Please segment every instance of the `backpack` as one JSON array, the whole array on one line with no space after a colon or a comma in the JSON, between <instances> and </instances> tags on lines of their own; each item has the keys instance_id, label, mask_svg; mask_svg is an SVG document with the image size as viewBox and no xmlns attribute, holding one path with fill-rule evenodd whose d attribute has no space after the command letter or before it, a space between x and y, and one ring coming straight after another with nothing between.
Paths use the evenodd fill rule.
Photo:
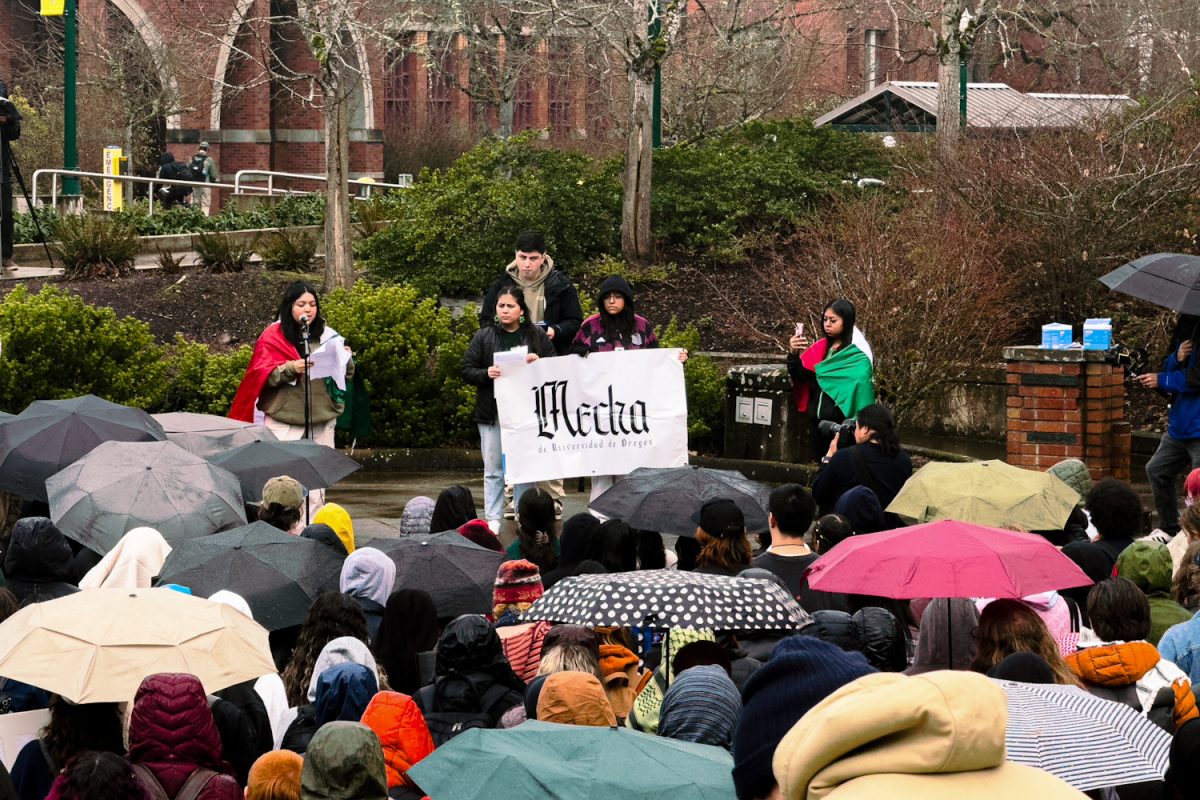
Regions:
<instances>
[{"instance_id":1,"label":"backpack","mask_svg":"<svg viewBox=\"0 0 1200 800\"><path fill-rule=\"evenodd\" d=\"M482 711L475 712L447 711L433 711L435 699L435 684L422 687L413 697L422 711L436 749L465 731L475 728L493 728L501 715L509 709L499 709L499 713L494 713L493 706L500 702L511 690L507 687L497 683L485 691L481 699Z\"/></svg>"},{"instance_id":2,"label":"backpack","mask_svg":"<svg viewBox=\"0 0 1200 800\"><path fill-rule=\"evenodd\" d=\"M194 155L187 166L189 171L190 176L188 179L198 182L207 182L207 176L205 168L208 157L199 153Z\"/></svg>"},{"instance_id":3,"label":"backpack","mask_svg":"<svg viewBox=\"0 0 1200 800\"><path fill-rule=\"evenodd\" d=\"M169 797L161 784L151 770L142 764L132 764L133 771L145 789L151 800L196 800L207 785L219 773L210 769L199 767L191 773L174 798Z\"/></svg>"}]
</instances>

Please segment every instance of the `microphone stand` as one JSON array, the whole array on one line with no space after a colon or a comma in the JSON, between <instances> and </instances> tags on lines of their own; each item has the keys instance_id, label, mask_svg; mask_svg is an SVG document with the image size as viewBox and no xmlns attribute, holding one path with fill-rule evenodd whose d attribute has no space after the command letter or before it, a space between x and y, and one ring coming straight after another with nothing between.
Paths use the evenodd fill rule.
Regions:
<instances>
[{"instance_id":1,"label":"microphone stand","mask_svg":"<svg viewBox=\"0 0 1200 800\"><path fill-rule=\"evenodd\" d=\"M312 440L311 421L311 380L308 374L308 362L310 354L309 323L306 316L301 322L305 367L305 371L303 376L304 386L304 439ZM310 523L310 500L306 495L305 500L305 518L306 528Z\"/></svg>"}]
</instances>

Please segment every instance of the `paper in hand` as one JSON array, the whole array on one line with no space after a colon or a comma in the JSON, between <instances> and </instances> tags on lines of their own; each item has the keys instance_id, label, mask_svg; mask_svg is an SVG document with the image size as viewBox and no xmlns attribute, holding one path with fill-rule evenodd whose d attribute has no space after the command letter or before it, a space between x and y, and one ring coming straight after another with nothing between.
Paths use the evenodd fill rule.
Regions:
<instances>
[{"instance_id":1,"label":"paper in hand","mask_svg":"<svg viewBox=\"0 0 1200 800\"><path fill-rule=\"evenodd\" d=\"M310 354L308 359L310 365L307 371L310 380L333 378L339 389L345 392L346 386L346 369L351 357L350 351L346 350L344 337L337 336L328 340Z\"/></svg>"},{"instance_id":2,"label":"paper in hand","mask_svg":"<svg viewBox=\"0 0 1200 800\"><path fill-rule=\"evenodd\" d=\"M493 366L499 366L506 364L526 363L525 362L528 351L528 346L518 346L506 351L502 351L494 353L493 360Z\"/></svg>"}]
</instances>

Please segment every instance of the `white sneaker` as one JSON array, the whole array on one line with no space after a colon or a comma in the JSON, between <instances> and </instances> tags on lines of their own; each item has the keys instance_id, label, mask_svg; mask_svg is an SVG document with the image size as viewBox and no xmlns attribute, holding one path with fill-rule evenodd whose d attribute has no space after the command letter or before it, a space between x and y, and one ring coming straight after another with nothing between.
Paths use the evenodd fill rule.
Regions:
<instances>
[{"instance_id":1,"label":"white sneaker","mask_svg":"<svg viewBox=\"0 0 1200 800\"><path fill-rule=\"evenodd\" d=\"M1155 528L1148 536L1144 537L1144 541L1154 541L1166 545L1175 537L1160 528Z\"/></svg>"},{"instance_id":2,"label":"white sneaker","mask_svg":"<svg viewBox=\"0 0 1200 800\"><path fill-rule=\"evenodd\" d=\"M498 536L500 532L501 523L497 520L489 520L487 524L492 533Z\"/></svg>"}]
</instances>

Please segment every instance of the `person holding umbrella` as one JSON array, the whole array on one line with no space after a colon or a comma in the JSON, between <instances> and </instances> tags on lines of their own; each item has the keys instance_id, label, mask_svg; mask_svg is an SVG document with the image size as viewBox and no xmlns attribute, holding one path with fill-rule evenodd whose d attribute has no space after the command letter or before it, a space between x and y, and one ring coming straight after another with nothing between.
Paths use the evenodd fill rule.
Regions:
<instances>
[{"instance_id":1,"label":"person holding umbrella","mask_svg":"<svg viewBox=\"0 0 1200 800\"><path fill-rule=\"evenodd\" d=\"M834 435L821 430L821 423L841 424L875 401L873 378L873 353L863 334L855 327L856 308L848 299L837 299L827 304L822 313L822 327L824 336L806 348L802 325L797 326L796 334L789 339L787 363L798 410L814 417L814 457L828 449Z\"/></svg>"},{"instance_id":2,"label":"person holding umbrella","mask_svg":"<svg viewBox=\"0 0 1200 800\"><path fill-rule=\"evenodd\" d=\"M1180 316L1172 333L1170 348L1162 363L1162 371L1135 376L1134 381L1141 386L1165 394L1170 402L1167 431L1163 433L1156 451L1146 465L1146 474L1150 483L1158 516L1158 527L1170 535L1180 531L1178 501L1175 485L1178 474L1200 467L1200 372L1195 345L1200 326L1200 317L1185 314Z\"/></svg>"}]
</instances>

